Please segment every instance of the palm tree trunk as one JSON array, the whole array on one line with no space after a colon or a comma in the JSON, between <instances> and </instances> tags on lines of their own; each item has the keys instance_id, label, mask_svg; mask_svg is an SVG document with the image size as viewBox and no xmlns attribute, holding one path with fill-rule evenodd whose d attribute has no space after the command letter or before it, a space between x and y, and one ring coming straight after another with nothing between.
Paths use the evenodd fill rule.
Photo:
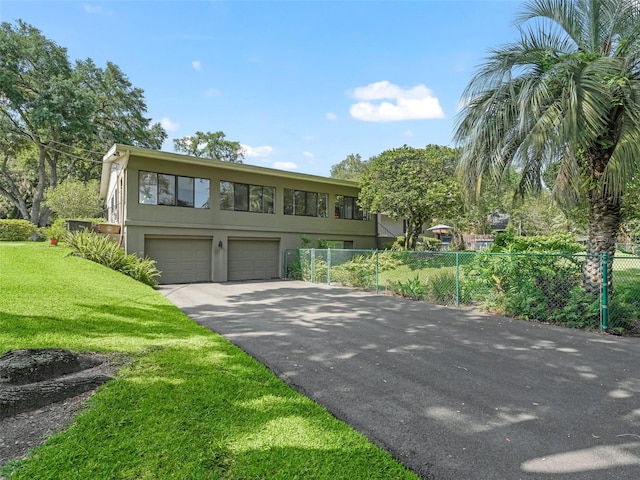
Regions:
<instances>
[{"instance_id":1,"label":"palm tree trunk","mask_svg":"<svg viewBox=\"0 0 640 480\"><path fill-rule=\"evenodd\" d=\"M613 275L613 260L615 252L615 244L621 223L621 202L620 198L603 195L600 189L593 189L589 194L589 219L587 253L588 254L583 267L583 286L586 292L594 296L598 295L600 291L602 275L601 270L601 253L608 252L607 275L609 292L612 293Z\"/></svg>"}]
</instances>

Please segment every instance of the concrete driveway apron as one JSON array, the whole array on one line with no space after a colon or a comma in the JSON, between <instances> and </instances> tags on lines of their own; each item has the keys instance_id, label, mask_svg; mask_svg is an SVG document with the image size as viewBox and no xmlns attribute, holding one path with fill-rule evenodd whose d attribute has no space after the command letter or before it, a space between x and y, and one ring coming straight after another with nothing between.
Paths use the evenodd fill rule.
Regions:
<instances>
[{"instance_id":1,"label":"concrete driveway apron","mask_svg":"<svg viewBox=\"0 0 640 480\"><path fill-rule=\"evenodd\" d=\"M640 340L584 332L416 302L337 287L285 281L258 283L173 285L162 286L160 291L195 321L219 333L270 368L273 372L386 450L425 479L481 479L640 480Z\"/></svg>"}]
</instances>

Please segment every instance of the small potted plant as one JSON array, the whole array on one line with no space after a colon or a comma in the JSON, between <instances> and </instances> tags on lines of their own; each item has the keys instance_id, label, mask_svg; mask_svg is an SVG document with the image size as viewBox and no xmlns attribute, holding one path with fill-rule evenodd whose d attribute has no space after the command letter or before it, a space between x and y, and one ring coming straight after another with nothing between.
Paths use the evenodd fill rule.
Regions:
<instances>
[{"instance_id":1,"label":"small potted plant","mask_svg":"<svg viewBox=\"0 0 640 480\"><path fill-rule=\"evenodd\" d=\"M60 240L63 240L67 232L64 220L56 220L53 224L45 228L44 231L45 234L49 239L51 245L57 245Z\"/></svg>"}]
</instances>

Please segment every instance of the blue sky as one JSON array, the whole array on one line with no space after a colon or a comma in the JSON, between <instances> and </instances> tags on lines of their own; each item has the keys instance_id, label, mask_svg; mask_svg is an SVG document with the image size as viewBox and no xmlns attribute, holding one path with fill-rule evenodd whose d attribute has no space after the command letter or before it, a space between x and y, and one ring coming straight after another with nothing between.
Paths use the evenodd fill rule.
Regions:
<instances>
[{"instance_id":1,"label":"blue sky","mask_svg":"<svg viewBox=\"0 0 640 480\"><path fill-rule=\"evenodd\" d=\"M426 1L166 1L0 0L0 21L13 23L20 18L41 30L46 37L67 48L70 60L91 58L102 67L108 60L118 65L136 87L144 89L149 117L163 124L170 137L162 149L173 151L172 139L203 131L221 131L245 146L245 163L326 176L332 166L351 154L359 154L365 159L404 144L420 148L428 144L451 145L457 110L464 87L491 48L517 39L513 21L523 2L514 0Z\"/></svg>"}]
</instances>

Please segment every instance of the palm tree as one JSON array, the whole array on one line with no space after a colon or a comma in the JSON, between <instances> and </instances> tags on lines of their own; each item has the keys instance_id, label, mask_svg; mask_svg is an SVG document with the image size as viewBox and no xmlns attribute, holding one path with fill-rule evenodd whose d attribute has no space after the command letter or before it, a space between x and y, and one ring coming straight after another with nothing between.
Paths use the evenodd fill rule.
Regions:
<instances>
[{"instance_id":1,"label":"palm tree","mask_svg":"<svg viewBox=\"0 0 640 480\"><path fill-rule=\"evenodd\" d=\"M621 207L626 185L635 172L640 171L640 13L638 0L532 0L526 3L516 22L520 35L519 41L494 49L465 90L466 105L460 113L454 138L462 148L461 168L467 192L473 195L479 193L484 177L499 182L500 176L512 165L521 173L520 190L539 190L542 186L541 174L550 163L559 162L560 166L553 188L554 197L561 202L584 202L588 211L588 254L609 253L608 272L611 279L615 242L621 223ZM599 257L589 256L584 265L583 284L588 293L598 294L600 282Z\"/></svg>"}]
</instances>

